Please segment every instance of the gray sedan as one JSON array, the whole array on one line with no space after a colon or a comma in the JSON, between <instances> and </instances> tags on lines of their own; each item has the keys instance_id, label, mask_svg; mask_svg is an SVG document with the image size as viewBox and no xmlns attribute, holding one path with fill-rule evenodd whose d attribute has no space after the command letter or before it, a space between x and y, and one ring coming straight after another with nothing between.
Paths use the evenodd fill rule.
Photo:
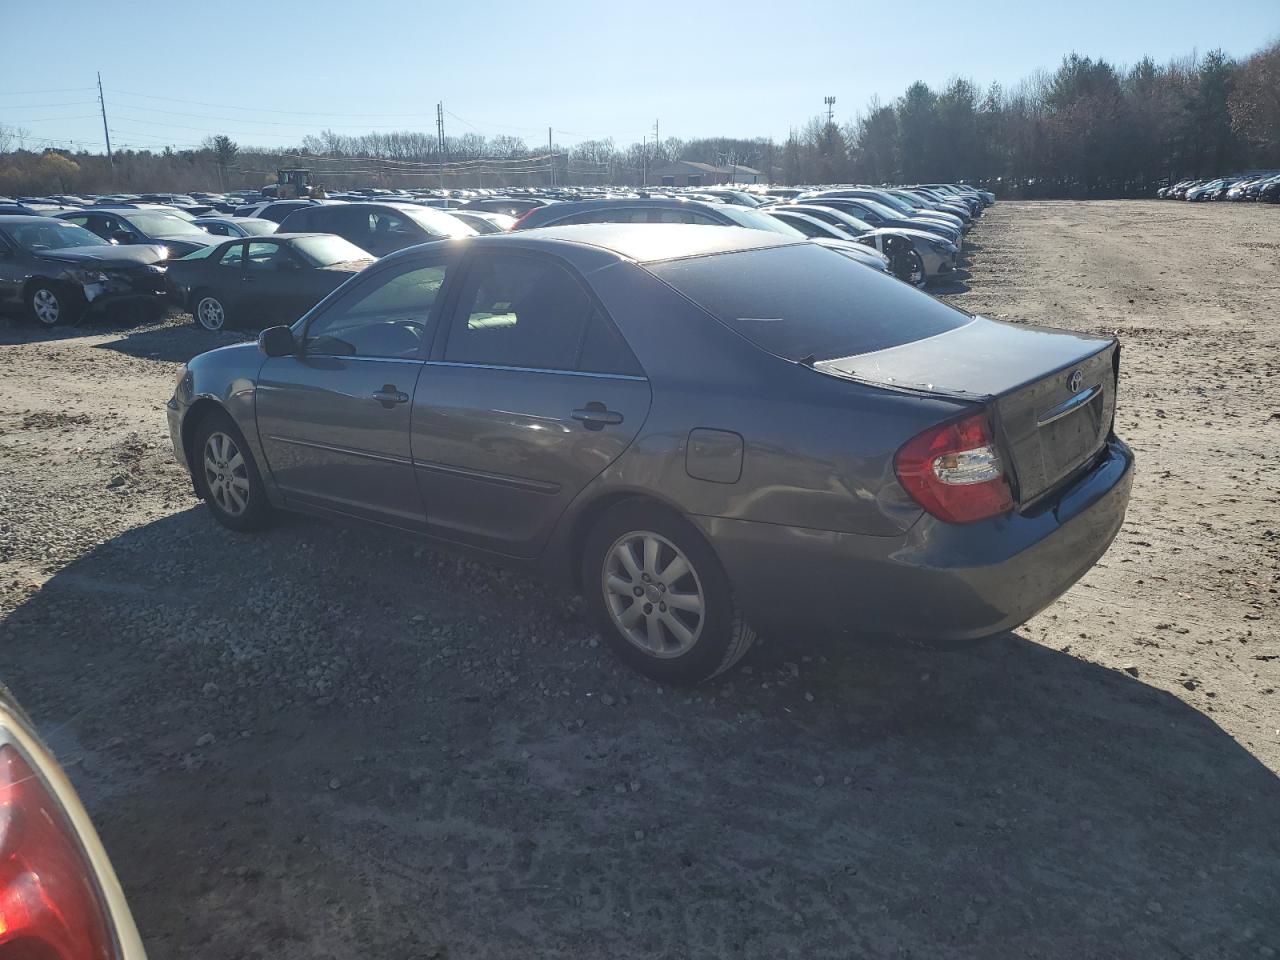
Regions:
<instances>
[{"instance_id":1,"label":"gray sedan","mask_svg":"<svg viewBox=\"0 0 1280 960\"><path fill-rule=\"evenodd\" d=\"M728 669L749 649L759 627L792 642L811 624L900 638L967 640L1014 628L1050 603L1090 568L1117 534L1129 499L1133 456L1113 432L1118 363L1116 340L1004 324L968 315L823 246L769 232L728 227L603 224L559 227L435 243L391 254L349 281L290 326L269 328L256 343L229 346L198 356L182 371L167 409L174 449L216 520L238 531L261 527L279 508L354 518L543 571L580 590L600 630L623 660L662 682L698 682Z\"/></svg>"}]
</instances>

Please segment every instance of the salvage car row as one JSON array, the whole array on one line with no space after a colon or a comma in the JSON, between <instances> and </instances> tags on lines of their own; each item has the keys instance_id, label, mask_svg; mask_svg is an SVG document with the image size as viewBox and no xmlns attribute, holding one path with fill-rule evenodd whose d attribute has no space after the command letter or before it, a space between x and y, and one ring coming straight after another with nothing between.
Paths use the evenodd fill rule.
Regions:
<instances>
[{"instance_id":1,"label":"salvage car row","mask_svg":"<svg viewBox=\"0 0 1280 960\"><path fill-rule=\"evenodd\" d=\"M471 198L448 210L434 205L440 198L402 196L378 201L321 199L263 200L237 207L232 215L205 213L195 217L187 209L142 201L110 201L38 214L0 214L0 306L21 309L42 326L73 322L88 310L125 299L169 297L209 330L286 316L280 310L304 310L372 260L414 244L558 224L598 222L689 223L745 227L813 241L843 250L847 256L921 287L946 277L956 269L965 233L993 197L950 184L910 189L857 187L809 191L782 188L767 194L728 189L603 194L590 197L559 191L555 197L491 196ZM299 246L297 240L322 234L345 240L352 249L311 239Z\"/></svg>"},{"instance_id":2,"label":"salvage car row","mask_svg":"<svg viewBox=\"0 0 1280 960\"><path fill-rule=\"evenodd\" d=\"M1198 202L1225 200L1236 202L1248 202L1280 203L1280 172L1270 172L1205 179L1187 179L1157 189L1156 196L1161 199L1174 199Z\"/></svg>"}]
</instances>

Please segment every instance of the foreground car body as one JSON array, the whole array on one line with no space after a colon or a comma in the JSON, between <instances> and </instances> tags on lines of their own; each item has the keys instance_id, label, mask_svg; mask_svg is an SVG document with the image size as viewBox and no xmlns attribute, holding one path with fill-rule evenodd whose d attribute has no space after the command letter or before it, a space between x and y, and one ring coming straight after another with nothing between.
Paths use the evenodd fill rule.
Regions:
<instances>
[{"instance_id":1,"label":"foreground car body","mask_svg":"<svg viewBox=\"0 0 1280 960\"><path fill-rule=\"evenodd\" d=\"M144 949L118 881L95 830L71 784L7 689L0 683L0 956L38 960L144 960Z\"/></svg>"},{"instance_id":2,"label":"foreground car body","mask_svg":"<svg viewBox=\"0 0 1280 960\"><path fill-rule=\"evenodd\" d=\"M168 409L175 454L218 519L237 530L258 526L275 506L367 520L549 572L580 588L602 631L622 657L656 678L675 681L703 680L733 665L755 636L747 624L793 629L804 622L896 637L953 640L984 636L1019 624L1065 591L1107 547L1123 522L1133 457L1112 432L1119 355L1116 341L1000 324L967 315L814 243L763 231L718 227L603 224L553 228L433 244L383 259L289 328L266 330L258 344L224 348L195 358L182 374Z\"/></svg>"}]
</instances>

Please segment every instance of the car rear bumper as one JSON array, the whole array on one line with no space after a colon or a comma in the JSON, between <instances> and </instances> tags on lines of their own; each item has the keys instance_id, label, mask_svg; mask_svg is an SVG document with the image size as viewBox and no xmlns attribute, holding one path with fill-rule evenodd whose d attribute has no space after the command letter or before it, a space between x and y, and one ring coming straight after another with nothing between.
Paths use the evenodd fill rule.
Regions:
<instances>
[{"instance_id":1,"label":"car rear bumper","mask_svg":"<svg viewBox=\"0 0 1280 960\"><path fill-rule=\"evenodd\" d=\"M1092 567L1113 541L1124 519L1132 483L1133 456L1126 444L1112 439L1094 467L1048 504L1041 504L1033 514L1017 514L963 526L942 523L926 515L901 537L880 538L722 518L694 517L723 560L748 619L764 629L793 631L800 625L847 630L866 635L947 642L977 639L1019 626L1058 598Z\"/></svg>"}]
</instances>

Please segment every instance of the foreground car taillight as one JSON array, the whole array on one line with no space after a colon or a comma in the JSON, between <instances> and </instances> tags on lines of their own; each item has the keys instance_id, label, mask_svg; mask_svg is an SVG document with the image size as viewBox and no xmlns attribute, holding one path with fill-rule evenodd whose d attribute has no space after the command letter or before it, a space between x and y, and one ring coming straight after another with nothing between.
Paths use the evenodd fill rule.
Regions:
<instances>
[{"instance_id":1,"label":"foreground car taillight","mask_svg":"<svg viewBox=\"0 0 1280 960\"><path fill-rule=\"evenodd\" d=\"M117 956L112 925L92 870L60 806L25 759L12 744L0 745L0 957L35 958L42 960L114 960Z\"/></svg>"},{"instance_id":2,"label":"foreground car taillight","mask_svg":"<svg viewBox=\"0 0 1280 960\"><path fill-rule=\"evenodd\" d=\"M900 482L916 502L933 516L950 523L969 523L1008 512L1014 505L1002 462L996 448L990 423L986 414L976 414L928 429L911 440L900 449L895 458L895 468Z\"/></svg>"}]
</instances>

